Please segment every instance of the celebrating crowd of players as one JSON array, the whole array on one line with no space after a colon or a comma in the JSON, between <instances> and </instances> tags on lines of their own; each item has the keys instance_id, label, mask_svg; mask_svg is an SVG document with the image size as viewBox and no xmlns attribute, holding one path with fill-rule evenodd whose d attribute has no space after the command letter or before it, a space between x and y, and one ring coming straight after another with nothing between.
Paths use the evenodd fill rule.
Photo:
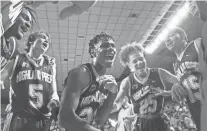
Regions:
<instances>
[{"instance_id":1,"label":"celebrating crowd of players","mask_svg":"<svg viewBox=\"0 0 207 131\"><path fill-rule=\"evenodd\" d=\"M129 108L131 113L121 118L116 127L117 131L123 130L126 131L130 130L139 131L168 131L169 127L166 122L166 117L163 111L166 101L171 99L165 99L168 97L178 103L185 102L189 110L198 131L204 131L206 128L207 120L206 116L207 103L206 99L207 91L206 87L207 83L206 48L206 34L207 28L206 22L203 29L203 37L188 43L187 35L183 29L179 28L174 28L167 37L165 42L166 48L174 53L177 58L173 65L175 73L174 75L162 68L148 68L145 57L145 52L143 46L136 42L127 44L122 47L119 54L120 62L122 65L130 69L130 74L119 83L116 80L112 75L106 75L108 69L112 67L117 54L115 43L113 37L103 32L102 32L89 41L89 52L93 62L80 65L70 70L64 84L65 87L62 93L60 101L57 91L56 76L56 67L55 58L49 56L45 54L51 43L51 39L48 33L43 31L38 31L30 34L26 43L26 53L22 54L18 53L18 40L22 39L25 33L32 28L35 23L34 10L28 6L24 6L13 23L5 30L1 36L1 81L10 80L11 89L10 93L11 101L7 108L8 113L4 127L4 131L49 131L51 122L50 119L56 107L59 107L59 111L55 114L61 127L68 131L101 131L104 125L113 113ZM207 4L205 2L197 3L200 10L200 15L202 20L206 21L206 13L202 12L204 10L202 6ZM122 126L127 119L132 127ZM165 86L166 82L172 83L173 87Z\"/></svg>"}]
</instances>

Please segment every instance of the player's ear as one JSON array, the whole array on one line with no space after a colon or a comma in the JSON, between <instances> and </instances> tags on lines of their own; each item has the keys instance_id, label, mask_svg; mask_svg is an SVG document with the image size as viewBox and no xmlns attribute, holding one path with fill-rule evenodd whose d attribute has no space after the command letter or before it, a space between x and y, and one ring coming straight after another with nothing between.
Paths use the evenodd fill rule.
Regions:
<instances>
[{"instance_id":1,"label":"player's ear","mask_svg":"<svg viewBox=\"0 0 207 131\"><path fill-rule=\"evenodd\" d=\"M92 49L91 52L92 58L96 57L97 55L96 49Z\"/></svg>"}]
</instances>

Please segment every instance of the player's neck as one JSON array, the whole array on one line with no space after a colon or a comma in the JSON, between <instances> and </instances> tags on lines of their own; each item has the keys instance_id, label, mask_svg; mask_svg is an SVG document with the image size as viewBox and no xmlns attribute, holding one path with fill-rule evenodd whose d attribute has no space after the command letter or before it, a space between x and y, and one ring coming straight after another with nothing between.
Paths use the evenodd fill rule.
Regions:
<instances>
[{"instance_id":1,"label":"player's neck","mask_svg":"<svg viewBox=\"0 0 207 131\"><path fill-rule=\"evenodd\" d=\"M99 74L99 76L105 75L107 71L107 68L106 68L98 63L97 62L93 64L97 73Z\"/></svg>"},{"instance_id":2,"label":"player's neck","mask_svg":"<svg viewBox=\"0 0 207 131\"><path fill-rule=\"evenodd\" d=\"M186 43L182 46L180 46L182 47L178 49L173 53L175 53L177 58L180 58L184 51L186 47L185 45L188 45Z\"/></svg>"},{"instance_id":3,"label":"player's neck","mask_svg":"<svg viewBox=\"0 0 207 131\"><path fill-rule=\"evenodd\" d=\"M30 50L28 53L28 54L31 58L35 60L39 60L42 59L42 54L39 54L35 53L35 51Z\"/></svg>"}]
</instances>

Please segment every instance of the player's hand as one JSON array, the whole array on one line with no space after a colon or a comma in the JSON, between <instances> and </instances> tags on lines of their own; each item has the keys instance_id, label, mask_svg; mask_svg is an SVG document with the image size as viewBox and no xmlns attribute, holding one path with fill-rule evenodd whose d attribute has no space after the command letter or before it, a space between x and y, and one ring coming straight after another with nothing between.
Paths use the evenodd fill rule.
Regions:
<instances>
[{"instance_id":1,"label":"player's hand","mask_svg":"<svg viewBox=\"0 0 207 131\"><path fill-rule=\"evenodd\" d=\"M183 101L187 93L186 92L185 88L181 85L177 83L173 85L171 90L171 94L172 100L176 101L176 102L180 103L180 101Z\"/></svg>"},{"instance_id":2,"label":"player's hand","mask_svg":"<svg viewBox=\"0 0 207 131\"><path fill-rule=\"evenodd\" d=\"M47 106L47 107L50 111L55 108L58 107L59 107L60 104L58 100L52 99L51 99Z\"/></svg>"},{"instance_id":3,"label":"player's hand","mask_svg":"<svg viewBox=\"0 0 207 131\"><path fill-rule=\"evenodd\" d=\"M154 97L161 96L166 97L171 96L171 91L161 90L163 89L158 88L154 88L152 89L158 93L154 94Z\"/></svg>"},{"instance_id":4,"label":"player's hand","mask_svg":"<svg viewBox=\"0 0 207 131\"><path fill-rule=\"evenodd\" d=\"M118 86L114 77L110 75L106 75L100 79L101 84L103 85L105 89L114 94L118 93Z\"/></svg>"}]
</instances>

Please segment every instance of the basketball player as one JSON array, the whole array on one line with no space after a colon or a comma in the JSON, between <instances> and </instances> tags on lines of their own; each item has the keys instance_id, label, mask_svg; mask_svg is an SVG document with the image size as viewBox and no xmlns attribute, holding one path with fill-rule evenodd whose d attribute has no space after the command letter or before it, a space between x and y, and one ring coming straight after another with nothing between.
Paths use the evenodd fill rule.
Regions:
<instances>
[{"instance_id":1,"label":"basketball player","mask_svg":"<svg viewBox=\"0 0 207 131\"><path fill-rule=\"evenodd\" d=\"M1 71L6 64L7 64L8 60L9 60L15 57L15 56L18 51L17 50L17 40L18 40L22 39L25 33L32 27L35 20L33 13L34 11L30 8L28 6L16 7L18 5L15 5L11 4L8 8L14 10L8 10L4 9L7 7L3 7L1 8L2 14L2 21L3 21L1 29L1 56L0 60L1 64ZM19 9L15 9L15 7L17 8Z\"/></svg>"},{"instance_id":2,"label":"basketball player","mask_svg":"<svg viewBox=\"0 0 207 131\"><path fill-rule=\"evenodd\" d=\"M132 123L134 120L136 116L135 114L134 116L133 107L132 105L128 103L128 99L126 96L124 100L123 98L123 102L122 107L119 112L118 117L118 121L116 127L116 131L132 131Z\"/></svg>"},{"instance_id":3,"label":"basketball player","mask_svg":"<svg viewBox=\"0 0 207 131\"><path fill-rule=\"evenodd\" d=\"M205 131L207 128L207 12L207 1L196 1L196 6L197 4L198 11L200 18L200 19L204 21L204 25L202 29L202 40L200 41L201 45L199 49L199 65L200 63L199 69L202 74L201 86L202 100L202 104L201 121L201 131Z\"/></svg>"},{"instance_id":4,"label":"basketball player","mask_svg":"<svg viewBox=\"0 0 207 131\"><path fill-rule=\"evenodd\" d=\"M128 96L134 107L134 111L138 116L136 126L136 130L147 131L167 131L167 125L162 117L162 113L164 102L164 96L162 95L170 96L170 90L167 95L166 92L167 87L165 87L164 81L167 81L176 85L173 86L177 86L178 81L176 77L167 71L163 69L159 68L153 69L148 67L144 55L144 48L139 43L133 42L135 43L125 45L121 48L120 55L120 60L123 66L128 66L132 73L122 81L119 92L116 99L114 103L114 108L119 109L124 96ZM159 93L163 92L163 95Z\"/></svg>"},{"instance_id":5,"label":"basketball player","mask_svg":"<svg viewBox=\"0 0 207 131\"><path fill-rule=\"evenodd\" d=\"M28 39L27 45L26 54L20 54L10 61L8 63L2 71L1 74L1 80L3 81L6 79L10 78L12 90L13 92L11 100L11 112L8 114L4 129L4 131L44 131L49 128L49 124L47 122L51 115L50 110L54 107L58 106L59 98L57 93L56 76L56 68L55 59L44 54L49 47L50 42L50 38L48 34L42 31L36 32L30 35Z\"/></svg>"},{"instance_id":6,"label":"basketball player","mask_svg":"<svg viewBox=\"0 0 207 131\"><path fill-rule=\"evenodd\" d=\"M108 68L112 67L113 65L116 54L116 50L114 40L112 37L102 32L94 37L89 44L89 53L93 59L93 63L87 63L76 67L71 70L68 74L64 90L62 95L59 116L60 125L64 128L69 131L101 131L93 126L94 120L97 125L103 125L108 118L111 109L115 98L118 91L117 84L114 77L106 74Z\"/></svg>"},{"instance_id":7,"label":"basketball player","mask_svg":"<svg viewBox=\"0 0 207 131\"><path fill-rule=\"evenodd\" d=\"M173 64L175 73L177 77L181 80L181 84L184 86L180 88L178 87L171 89L175 92L176 92L184 87L187 93L186 100L188 106L192 116L192 118L194 121L198 130L199 131L200 131L200 124L201 106L201 102L200 83L199 85L200 79L200 74L196 65L197 65L198 61L199 47L200 39L197 39L189 43L187 43L188 39L186 34L184 30L180 28L174 28L170 33L167 38L165 42L166 47L172 52L176 55L177 59ZM176 95L172 97L177 100L179 97L175 94ZM180 99L178 100L182 100L184 99Z\"/></svg>"}]
</instances>

